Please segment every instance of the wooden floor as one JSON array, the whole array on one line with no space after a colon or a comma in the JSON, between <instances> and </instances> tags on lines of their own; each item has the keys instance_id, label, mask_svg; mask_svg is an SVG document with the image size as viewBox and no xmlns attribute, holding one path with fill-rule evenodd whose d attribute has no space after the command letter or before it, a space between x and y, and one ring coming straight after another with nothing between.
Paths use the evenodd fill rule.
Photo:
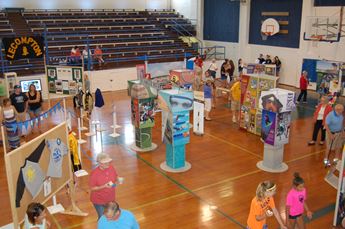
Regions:
<instances>
[{"instance_id":1,"label":"wooden floor","mask_svg":"<svg viewBox=\"0 0 345 229\"><path fill-rule=\"evenodd\" d=\"M130 150L129 145L135 140L130 118L130 100L125 91L104 94L106 106L94 112L93 116L99 118L108 131L103 132L103 151L109 153L113 159L113 163L119 174L125 178L124 184L117 187L117 200L122 208L131 210L135 215L141 228L153 229L174 228L245 228L251 200L255 194L256 188L259 182L265 180L272 180L279 184L275 201L281 215L285 218L285 197L291 186L291 182L294 172L298 171L305 180L308 193L308 203L312 211L316 212L316 218L307 224L307 228L327 229L332 227L333 211L337 191L323 180L326 172L322 164L324 148L318 145L310 147L306 144L311 137L313 105L300 105L295 112L291 130L290 143L285 146L284 161L289 165L289 171L279 174L273 174L261 171L256 167L256 163L262 159L263 153L263 145L257 136L239 130L237 125L231 123L231 111L227 108L226 100L222 98L217 99L217 108L212 111L212 121L205 123L205 133L202 137L191 134L191 140L186 149L186 158L192 165L191 170L181 174L166 173L160 169L160 165L165 159L165 147L161 140L161 118L159 112L156 117L156 125L153 130L153 141L158 144L158 149L153 152L143 153L136 153ZM79 180L77 191L77 204L84 211L89 213L88 217L73 217L59 214L49 217L54 228L64 229L79 228L97 228L97 215L89 199L88 177L84 177ZM11 223L11 217L3 157L0 157L0 199L1 203L0 214L0 225ZM88 138L88 143L82 145L84 169L90 171L94 166L93 162L96 154L102 151L99 138ZM111 109L113 102L116 106L118 121L122 128L118 130L122 137L115 139L107 136L112 132L110 128L112 118ZM58 196L58 201L64 204L69 204L64 190ZM278 228L278 224L271 218L268 222L269 228ZM68 100L68 109L74 112L71 101ZM47 130L52 123L44 124L43 129ZM75 129L76 125L75 119L73 123Z\"/></svg>"}]
</instances>

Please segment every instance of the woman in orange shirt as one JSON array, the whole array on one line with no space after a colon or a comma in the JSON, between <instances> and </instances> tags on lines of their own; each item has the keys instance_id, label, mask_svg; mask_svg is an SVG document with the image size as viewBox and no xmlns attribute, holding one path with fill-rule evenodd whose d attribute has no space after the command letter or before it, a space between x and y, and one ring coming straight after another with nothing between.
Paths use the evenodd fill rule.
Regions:
<instances>
[{"instance_id":1,"label":"woman in orange shirt","mask_svg":"<svg viewBox=\"0 0 345 229\"><path fill-rule=\"evenodd\" d=\"M273 182L269 181L264 181L258 185L256 192L256 196L252 199L251 204L250 211L247 222L247 229L267 229L266 218L274 215L276 218L282 229L287 229L282 220L275 206L273 197L276 192L276 186Z\"/></svg>"}]
</instances>

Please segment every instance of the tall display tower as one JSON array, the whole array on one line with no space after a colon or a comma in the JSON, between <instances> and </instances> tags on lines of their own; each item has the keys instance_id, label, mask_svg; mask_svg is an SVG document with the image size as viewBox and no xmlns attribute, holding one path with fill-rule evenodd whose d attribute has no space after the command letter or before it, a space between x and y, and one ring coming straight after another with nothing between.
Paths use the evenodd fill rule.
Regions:
<instances>
[{"instance_id":1,"label":"tall display tower","mask_svg":"<svg viewBox=\"0 0 345 229\"><path fill-rule=\"evenodd\" d=\"M154 105L155 95L151 92L150 87L145 86L138 80L128 81L128 93L131 97L131 115L132 123L135 128L135 143L130 147L135 151L142 152L151 151L157 148L156 144L152 142L152 128L154 125Z\"/></svg>"},{"instance_id":2,"label":"tall display tower","mask_svg":"<svg viewBox=\"0 0 345 229\"><path fill-rule=\"evenodd\" d=\"M295 92L276 88L266 91L262 91L259 102L259 107L262 111L261 130L261 137L264 143L264 160L257 163L258 168L268 172L285 172L289 167L283 162L284 144L288 144L289 140L291 117L291 113L295 108Z\"/></svg>"},{"instance_id":3,"label":"tall display tower","mask_svg":"<svg viewBox=\"0 0 345 229\"><path fill-rule=\"evenodd\" d=\"M189 122L190 116L190 112L193 108L193 92L182 90L175 89L171 90L163 90L159 91L158 102L159 106L162 110L162 139L166 146L166 161L162 163L160 167L164 170L170 172L183 172L188 170L192 167L190 163L186 162L185 157L185 146L190 140L190 133L189 135L190 126Z\"/></svg>"}]
</instances>

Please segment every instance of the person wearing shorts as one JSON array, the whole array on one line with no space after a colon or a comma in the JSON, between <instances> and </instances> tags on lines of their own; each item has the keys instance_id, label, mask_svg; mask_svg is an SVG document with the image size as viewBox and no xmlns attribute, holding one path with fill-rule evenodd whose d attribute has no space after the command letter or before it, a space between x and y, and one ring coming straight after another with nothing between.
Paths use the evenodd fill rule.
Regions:
<instances>
[{"instance_id":1,"label":"person wearing shorts","mask_svg":"<svg viewBox=\"0 0 345 229\"><path fill-rule=\"evenodd\" d=\"M211 80L207 80L204 86L204 92L205 108L205 120L211 121L210 114L212 107L212 82Z\"/></svg>"},{"instance_id":2,"label":"person wearing shorts","mask_svg":"<svg viewBox=\"0 0 345 229\"><path fill-rule=\"evenodd\" d=\"M29 87L29 91L27 92L28 102L28 111L31 119L38 118L41 113L41 106L42 101L41 94L40 92L36 90L36 88L34 84L31 84ZM38 119L38 128L40 131L40 119Z\"/></svg>"},{"instance_id":3,"label":"person wearing shorts","mask_svg":"<svg viewBox=\"0 0 345 229\"><path fill-rule=\"evenodd\" d=\"M240 104L241 94L241 86L240 81L237 77L235 80L235 81L230 90L231 107L232 115L232 120L235 124L238 121L239 117Z\"/></svg>"},{"instance_id":4,"label":"person wearing shorts","mask_svg":"<svg viewBox=\"0 0 345 229\"><path fill-rule=\"evenodd\" d=\"M334 110L329 113L326 118L325 126L326 132L326 139L327 149L325 152L324 164L327 166L330 165L329 157L332 152L335 152L335 156L333 160L333 162L337 162L340 158L341 160L340 153L341 152L344 142L344 135L345 137L344 129L344 125L343 123L344 119L343 114L344 110L344 106L340 104L337 104L334 108Z\"/></svg>"}]
</instances>

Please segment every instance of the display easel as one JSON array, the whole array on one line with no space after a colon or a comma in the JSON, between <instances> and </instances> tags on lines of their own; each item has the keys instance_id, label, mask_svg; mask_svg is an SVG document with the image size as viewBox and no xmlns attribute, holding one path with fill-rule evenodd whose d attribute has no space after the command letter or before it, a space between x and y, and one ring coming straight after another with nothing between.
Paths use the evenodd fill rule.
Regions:
<instances>
[{"instance_id":1,"label":"display easel","mask_svg":"<svg viewBox=\"0 0 345 229\"><path fill-rule=\"evenodd\" d=\"M16 149L8 153L5 144L4 147L4 152L6 171L11 209L14 228L18 228L19 224L24 220L27 205L32 202L39 202L44 204L55 196L59 191L63 189L68 185L69 189L68 195L69 195L71 202L70 208L60 213L64 214L80 216L87 216L88 214L80 210L75 203L75 190L73 182L73 173L70 168L72 167L69 152L61 159L63 160L62 165L62 173L61 178L54 178L51 185L51 192L46 197L40 189L38 195L33 198L26 188L20 201L20 205L16 206L16 200L17 181L22 165L24 165L29 155L44 141L48 139L55 139L60 138L65 145L68 145L68 133L66 120L64 122L46 132ZM43 150L48 152L43 152L38 162L43 171L46 171L49 163L50 155L46 146L44 146ZM2 137L5 137L4 130L2 126Z\"/></svg>"},{"instance_id":2,"label":"display easel","mask_svg":"<svg viewBox=\"0 0 345 229\"><path fill-rule=\"evenodd\" d=\"M194 91L193 113L193 130L194 134L199 135L203 135L204 133L204 93L199 91Z\"/></svg>"}]
</instances>

